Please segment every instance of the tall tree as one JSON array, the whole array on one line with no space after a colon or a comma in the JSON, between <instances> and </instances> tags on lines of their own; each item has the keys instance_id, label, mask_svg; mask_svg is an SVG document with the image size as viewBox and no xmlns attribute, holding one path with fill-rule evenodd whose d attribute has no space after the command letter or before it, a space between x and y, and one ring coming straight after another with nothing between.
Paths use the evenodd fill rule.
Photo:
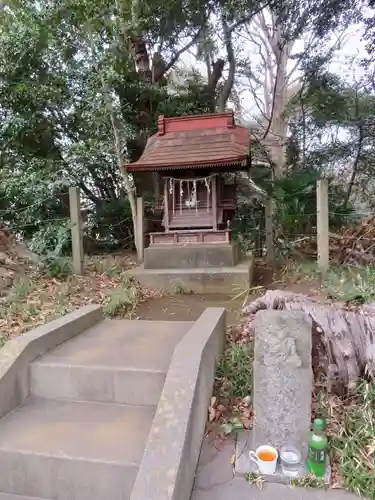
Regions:
<instances>
[{"instance_id":1,"label":"tall tree","mask_svg":"<svg viewBox=\"0 0 375 500\"><path fill-rule=\"evenodd\" d=\"M47 2L35 2L26 0L1 16L0 41L2 48L0 56L0 110L2 125L0 131L2 172L11 187L12 177L6 174L12 172L21 179L28 174L50 182L58 190L71 183L79 185L96 211L110 200L115 201L124 197L124 188L133 207L133 221L135 208L133 185L123 169L125 161L136 159L141 152L146 138L154 125L156 115L164 110L166 103L170 107L194 109L189 102L201 94L187 86L187 91L182 96L169 94L168 87L158 84L160 75L149 82L148 75L136 71L134 60L135 55L130 49L130 31L125 33L123 27L129 25L131 4L120 10L117 5L64 1L52 6ZM199 29L196 13L191 8L172 23L168 17L175 15L173 6L168 9L160 3L148 8L148 17L144 17L150 48L158 40L170 57L169 66L173 65L184 50L177 40ZM26 198L14 196L16 206L9 206L8 219ZM164 14L166 28L164 32L156 20Z\"/></svg>"},{"instance_id":2,"label":"tall tree","mask_svg":"<svg viewBox=\"0 0 375 500\"><path fill-rule=\"evenodd\" d=\"M257 139L267 143L270 163L277 178L282 176L285 169L285 158L289 132L287 110L290 99L297 93L303 91L304 61L324 47L326 59L342 41L342 33L355 14L354 9L356 2L351 0L343 2L307 2L299 0L289 0L263 9L244 30L243 34L252 53L258 54L254 60L246 56L241 65L242 73L246 78L257 109L258 132ZM339 28L341 32L332 42L332 31ZM350 6L352 16L349 20L347 12Z\"/></svg>"}]
</instances>

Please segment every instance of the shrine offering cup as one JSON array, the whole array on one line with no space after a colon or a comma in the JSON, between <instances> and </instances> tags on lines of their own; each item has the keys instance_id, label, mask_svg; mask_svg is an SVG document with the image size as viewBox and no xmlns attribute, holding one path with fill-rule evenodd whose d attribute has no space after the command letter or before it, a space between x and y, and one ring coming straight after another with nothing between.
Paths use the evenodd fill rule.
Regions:
<instances>
[{"instance_id":1,"label":"shrine offering cup","mask_svg":"<svg viewBox=\"0 0 375 500\"><path fill-rule=\"evenodd\" d=\"M273 447L268 445L264 445L257 448L255 452L250 450L249 457L252 461L256 463L261 474L270 475L274 474L276 470L277 461L278 457L278 451Z\"/></svg>"}]
</instances>

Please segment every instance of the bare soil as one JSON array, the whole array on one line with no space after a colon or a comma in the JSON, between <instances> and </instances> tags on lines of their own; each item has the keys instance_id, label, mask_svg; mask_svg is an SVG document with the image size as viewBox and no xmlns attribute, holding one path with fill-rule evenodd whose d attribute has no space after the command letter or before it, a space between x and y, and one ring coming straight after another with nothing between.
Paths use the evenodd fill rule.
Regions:
<instances>
[{"instance_id":1,"label":"bare soil","mask_svg":"<svg viewBox=\"0 0 375 500\"><path fill-rule=\"evenodd\" d=\"M136 319L182 321L195 321L204 311L207 307L223 307L227 309L227 326L239 325L240 321L240 313L243 300L243 296L234 300L229 295L215 294L206 295L186 294L180 295L166 295L161 297L151 298L146 301L139 304L135 311L135 315Z\"/></svg>"}]
</instances>

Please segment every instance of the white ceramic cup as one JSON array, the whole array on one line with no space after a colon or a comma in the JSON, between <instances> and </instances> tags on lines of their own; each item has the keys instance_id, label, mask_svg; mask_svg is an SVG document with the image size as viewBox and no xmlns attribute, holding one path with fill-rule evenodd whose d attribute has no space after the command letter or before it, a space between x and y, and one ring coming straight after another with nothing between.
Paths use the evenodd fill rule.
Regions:
<instances>
[{"instance_id":1,"label":"white ceramic cup","mask_svg":"<svg viewBox=\"0 0 375 500\"><path fill-rule=\"evenodd\" d=\"M250 450L249 457L252 461L256 463L258 467L261 474L269 475L273 475L275 473L277 464L278 454L277 450L273 447L268 445L264 445L258 447L255 452ZM274 456L274 460L262 460L260 457L262 456L262 452L265 453L271 454Z\"/></svg>"}]
</instances>

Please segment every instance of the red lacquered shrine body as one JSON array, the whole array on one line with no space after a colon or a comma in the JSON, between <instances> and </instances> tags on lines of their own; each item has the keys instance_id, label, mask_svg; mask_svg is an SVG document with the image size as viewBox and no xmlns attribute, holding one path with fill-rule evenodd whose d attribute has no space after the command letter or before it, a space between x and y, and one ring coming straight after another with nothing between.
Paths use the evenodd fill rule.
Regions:
<instances>
[{"instance_id":1,"label":"red lacquered shrine body","mask_svg":"<svg viewBox=\"0 0 375 500\"><path fill-rule=\"evenodd\" d=\"M231 222L236 212L236 193L235 176L226 174L248 169L250 165L248 129L235 124L233 112L171 118L160 117L158 121L158 132L148 139L146 147L140 159L128 165L128 172L134 174L151 171L155 173L160 191L160 197L156 203L156 209L162 210L162 221L164 232L150 233L150 246L172 245L227 244L231 242Z\"/></svg>"}]
</instances>

